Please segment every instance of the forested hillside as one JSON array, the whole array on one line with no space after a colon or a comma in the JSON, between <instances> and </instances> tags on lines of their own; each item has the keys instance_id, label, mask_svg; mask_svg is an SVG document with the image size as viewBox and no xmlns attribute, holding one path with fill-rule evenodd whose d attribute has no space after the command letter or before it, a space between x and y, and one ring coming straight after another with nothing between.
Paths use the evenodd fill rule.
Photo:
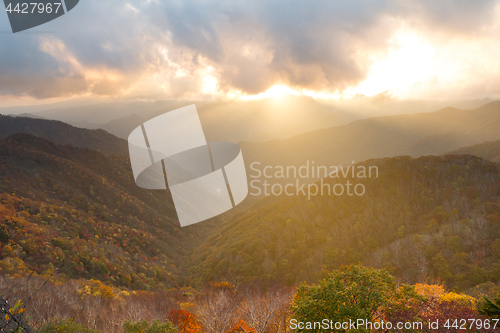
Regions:
<instances>
[{"instance_id":1,"label":"forested hillside","mask_svg":"<svg viewBox=\"0 0 500 333\"><path fill-rule=\"evenodd\" d=\"M400 282L428 284L440 292L439 300L430 296L420 305L433 308L430 317L446 318L447 308L472 318L479 315L476 306L484 295L492 296L499 290L500 270L500 174L498 165L482 158L468 155L430 156L415 159L407 156L369 160L355 166L377 167L379 177L357 178L350 172L323 181L330 186L347 182L364 185L365 195L334 194L263 197L248 208L232 211L226 215L185 228L179 227L174 206L168 191L141 190L134 182L128 157L55 143L33 135L17 133L0 141L0 271L9 301L18 297L30 272L34 270L36 285L41 286L44 278L52 277L45 293L34 299L39 304L68 304L48 310L40 306L28 310L34 316L28 321L49 331L58 327L64 332L89 328L107 332L132 332L135 327L153 327L165 325L181 332L210 332L211 325L221 325L219 332L288 332L291 324L286 321L291 312L300 312L292 296L300 282L317 283L325 273L354 263L386 269ZM487 158L496 154L487 142L469 150ZM257 307L274 319L266 324L253 317ZM146 300L155 298L162 307L155 312ZM139 301L140 314L129 314ZM464 292L469 295L447 294L445 290ZM91 142L96 142L90 133L81 133ZM107 318L112 312L117 319L112 323ZM78 138L70 128L67 137ZM61 320L76 317L77 323ZM132 290L145 290L152 293L136 293ZM185 319L192 328L183 327ZM419 291L419 285L407 287Z\"/></svg>"},{"instance_id":2,"label":"forested hillside","mask_svg":"<svg viewBox=\"0 0 500 333\"><path fill-rule=\"evenodd\" d=\"M365 195L334 195L265 197L250 207L215 219L184 228L179 227L169 191L140 190L133 180L128 157L57 144L29 134L15 134L0 141L0 290L13 305L24 295L28 276L34 270L30 290L36 290L44 285L44 279L51 279L28 305L10 309L19 316L26 309L28 323L42 332L152 332L160 327L168 332L248 332L271 333L293 331L291 317L316 312L307 309L322 304L304 297L303 288L315 290L351 271L365 272L365 279L404 289L406 303L401 311L384 310L382 305L400 302L400 294L387 293L376 306L386 319L429 322L457 316L486 319L477 309L483 306L482 296L494 297L499 289L500 269L500 175L498 164L469 155L431 156L414 159L407 156L364 161L356 166L377 167L378 177L356 178L350 173L324 181L331 186L347 182L365 185ZM387 270L395 276L397 283L386 273L349 264L359 264ZM356 312L361 308L355 300L345 306ZM318 285L296 287L304 281ZM467 292L459 295L446 290ZM403 285L399 282L426 284Z\"/></svg>"},{"instance_id":3,"label":"forested hillside","mask_svg":"<svg viewBox=\"0 0 500 333\"><path fill-rule=\"evenodd\" d=\"M496 140L498 141L493 141L485 142L471 146L461 148L457 150L453 151L447 154L467 154L476 156L498 163L500 162L500 140Z\"/></svg>"},{"instance_id":4,"label":"forested hillside","mask_svg":"<svg viewBox=\"0 0 500 333\"><path fill-rule=\"evenodd\" d=\"M274 198L266 197L252 207L224 224L220 231L208 238L192 257L191 279L195 282L239 276L246 280L259 279L284 282L291 285L303 281L316 281L325 269L331 270L347 264L362 262L367 265L386 268L402 281L411 282L443 283L450 288L463 291L489 281L497 283L500 278L500 177L496 163L463 154L459 156L409 158L402 157L371 160L360 164L379 167L379 178L346 180L365 184L365 196L333 195L314 196L309 201L306 196ZM333 178L327 182L333 184Z\"/></svg>"},{"instance_id":5,"label":"forested hillside","mask_svg":"<svg viewBox=\"0 0 500 333\"><path fill-rule=\"evenodd\" d=\"M60 121L22 117L16 117L0 115L0 140L4 139L16 133L22 133L37 136L51 141L58 144L69 144L76 147L87 148L105 153L113 154L128 155L128 149L127 142L101 129L96 130L92 130L74 127Z\"/></svg>"},{"instance_id":6,"label":"forested hillside","mask_svg":"<svg viewBox=\"0 0 500 333\"><path fill-rule=\"evenodd\" d=\"M172 201L167 191L147 191L136 186L131 174L130 166L127 156L107 155L91 150L58 145L34 136L23 134L16 134L0 141L0 215L1 269L3 273L22 274L34 269L37 274L55 273L57 279L82 278L96 278L106 283L137 289L167 289L177 285L181 280L183 257L206 233L211 224L207 223L190 228L180 229Z\"/></svg>"},{"instance_id":7,"label":"forested hillside","mask_svg":"<svg viewBox=\"0 0 500 333\"><path fill-rule=\"evenodd\" d=\"M321 275L323 270L337 268L344 264L363 262L368 265L386 268L406 282L444 282L450 288L464 290L489 281L496 283L500 277L500 234L497 230L500 219L498 192L500 184L497 166L491 162L470 156L424 157L417 159L403 157L366 161L363 165L377 165L381 177L361 180L367 189L364 196L328 195L312 197L268 197L227 220L219 230L209 221L187 228L179 229L173 202L166 191L144 191L135 185L131 175L128 157L104 154L86 149L58 145L31 135L17 134L0 141L0 178L2 228L0 232L3 273L25 272L33 268L39 274L50 272L57 267L60 279L79 278L96 278L111 284L139 289L170 288L185 278L193 284L232 277L255 278L292 285L304 280L313 281ZM189 263L185 258L194 249Z\"/></svg>"}]
</instances>

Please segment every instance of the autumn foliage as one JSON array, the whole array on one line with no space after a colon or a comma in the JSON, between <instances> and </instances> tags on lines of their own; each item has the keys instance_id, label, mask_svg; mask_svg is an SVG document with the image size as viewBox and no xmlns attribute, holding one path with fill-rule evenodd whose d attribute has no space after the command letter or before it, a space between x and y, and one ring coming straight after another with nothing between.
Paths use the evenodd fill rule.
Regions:
<instances>
[{"instance_id":1,"label":"autumn foliage","mask_svg":"<svg viewBox=\"0 0 500 333\"><path fill-rule=\"evenodd\" d=\"M198 323L195 315L187 311L179 309L174 309L169 314L168 318L172 323L178 327L180 333L196 333L201 332L201 327Z\"/></svg>"},{"instance_id":2,"label":"autumn foliage","mask_svg":"<svg viewBox=\"0 0 500 333\"><path fill-rule=\"evenodd\" d=\"M256 330L245 323L242 319L238 321L230 331L227 332L230 333L237 333L235 332L242 333L257 333Z\"/></svg>"}]
</instances>

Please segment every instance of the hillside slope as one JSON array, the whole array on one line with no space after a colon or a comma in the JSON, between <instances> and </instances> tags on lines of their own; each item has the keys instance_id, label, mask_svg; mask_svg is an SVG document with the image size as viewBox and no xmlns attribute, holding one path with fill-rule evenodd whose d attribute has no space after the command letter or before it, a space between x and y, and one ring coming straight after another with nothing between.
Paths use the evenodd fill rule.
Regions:
<instances>
[{"instance_id":1,"label":"hillside slope","mask_svg":"<svg viewBox=\"0 0 500 333\"><path fill-rule=\"evenodd\" d=\"M493 141L485 142L471 146L461 148L457 150L452 151L446 154L453 154L457 155L464 154L468 154L476 156L498 163L500 163L500 140L496 140L498 141Z\"/></svg>"},{"instance_id":2,"label":"hillside slope","mask_svg":"<svg viewBox=\"0 0 500 333\"><path fill-rule=\"evenodd\" d=\"M496 165L491 162L467 155L458 156L409 158L399 157L367 161L357 166L378 166L379 177L363 179L350 177L326 180L326 184L363 184L367 192L363 195L313 195L310 200L304 195L295 196L265 197L247 211L241 212L222 226L221 230L208 238L192 257L191 279L195 282L223 279L283 281L289 284L317 280L325 269L336 269L342 265L362 262L367 265L386 268L405 282L445 283L450 288L464 290L489 281L497 283L500 279L500 175Z\"/></svg>"},{"instance_id":3,"label":"hillside slope","mask_svg":"<svg viewBox=\"0 0 500 333\"><path fill-rule=\"evenodd\" d=\"M33 269L38 273L46 273L58 268L57 278L97 278L107 283L139 289L165 289L179 284L185 263L184 257L206 234L211 222L180 229L171 196L165 191L148 191L137 187L132 177L128 158L116 155L107 155L91 150L56 144L41 138L25 134L16 134L0 141L0 236L2 261L0 267L3 273L18 273Z\"/></svg>"}]
</instances>

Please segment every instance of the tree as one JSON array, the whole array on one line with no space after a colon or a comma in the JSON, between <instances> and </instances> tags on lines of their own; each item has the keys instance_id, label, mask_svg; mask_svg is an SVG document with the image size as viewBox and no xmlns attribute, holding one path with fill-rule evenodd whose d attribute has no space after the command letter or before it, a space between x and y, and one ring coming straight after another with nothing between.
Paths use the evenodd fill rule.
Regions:
<instances>
[{"instance_id":1,"label":"tree","mask_svg":"<svg viewBox=\"0 0 500 333\"><path fill-rule=\"evenodd\" d=\"M257 333L257 331L252 327L248 325L243 321L245 320L240 319L233 327L228 333Z\"/></svg>"},{"instance_id":2,"label":"tree","mask_svg":"<svg viewBox=\"0 0 500 333\"><path fill-rule=\"evenodd\" d=\"M418 301L419 297L413 289L406 285L398 286L392 276L386 270L378 270L358 265L344 266L340 269L327 274L318 284L309 285L305 284L300 285L291 307L294 319L298 322L311 323L320 323L325 319L334 322L344 322L355 321L361 318L371 322L380 321L385 311L391 308L407 306L413 299ZM316 332L345 332L344 328L340 329L321 327L305 327L296 329L297 332L306 332L312 329ZM367 327L357 327L354 332L370 332Z\"/></svg>"},{"instance_id":3,"label":"tree","mask_svg":"<svg viewBox=\"0 0 500 333\"><path fill-rule=\"evenodd\" d=\"M270 331L279 332L282 325L283 314L286 314L287 304L289 304L291 293L286 289L278 287L272 288L265 293L261 288L251 288L249 287L242 290L242 296L243 299L240 308L244 320L251 325L253 331L257 333L264 333Z\"/></svg>"},{"instance_id":4,"label":"tree","mask_svg":"<svg viewBox=\"0 0 500 333\"><path fill-rule=\"evenodd\" d=\"M232 284L222 282L224 283L211 283L209 288L205 294L201 296L195 308L198 320L206 331L210 333L225 333L231 329L235 321L236 311L240 303L240 302Z\"/></svg>"},{"instance_id":5,"label":"tree","mask_svg":"<svg viewBox=\"0 0 500 333\"><path fill-rule=\"evenodd\" d=\"M123 326L124 333L177 333L178 331L176 327L169 321L161 322L158 320L154 320L152 324L150 324L146 321L140 321L136 322L126 321Z\"/></svg>"},{"instance_id":6,"label":"tree","mask_svg":"<svg viewBox=\"0 0 500 333\"><path fill-rule=\"evenodd\" d=\"M168 318L172 323L178 327L180 333L197 333L201 331L201 327L198 323L195 315L189 312L184 310L174 309L169 314Z\"/></svg>"},{"instance_id":7,"label":"tree","mask_svg":"<svg viewBox=\"0 0 500 333\"><path fill-rule=\"evenodd\" d=\"M84 284L81 289L78 290L78 293L82 295L101 296L106 299L110 299L114 297L116 297L115 296L111 287L104 285L101 281L97 280L91 279Z\"/></svg>"},{"instance_id":8,"label":"tree","mask_svg":"<svg viewBox=\"0 0 500 333\"><path fill-rule=\"evenodd\" d=\"M460 327L473 323L473 327L465 326L469 328L467 329L480 328L475 324L484 323L486 318L479 316L475 309L476 299L468 295L451 292L446 292L442 286L436 285L417 284L415 287L416 292L422 296L424 300L404 309L392 309L386 313L387 320L392 323L412 323L419 322L423 323L418 332L439 333L445 333L450 332L450 329L456 329L453 331L465 331L455 327L460 320L459 328ZM481 332L494 332L493 325L485 325L481 327ZM435 323L437 322L442 323L436 327L431 327L429 323ZM398 332L394 329L389 332Z\"/></svg>"},{"instance_id":9,"label":"tree","mask_svg":"<svg viewBox=\"0 0 500 333\"><path fill-rule=\"evenodd\" d=\"M480 313L488 316L494 318L500 318L500 292L499 292L496 297L493 301L486 297L485 296L484 301L480 306L478 310Z\"/></svg>"}]
</instances>

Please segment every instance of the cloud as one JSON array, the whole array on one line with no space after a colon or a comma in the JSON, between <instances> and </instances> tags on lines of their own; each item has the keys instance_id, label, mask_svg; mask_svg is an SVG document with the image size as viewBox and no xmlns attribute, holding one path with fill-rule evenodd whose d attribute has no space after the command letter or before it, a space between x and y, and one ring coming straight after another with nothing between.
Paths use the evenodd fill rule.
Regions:
<instances>
[{"instance_id":1,"label":"cloud","mask_svg":"<svg viewBox=\"0 0 500 333\"><path fill-rule=\"evenodd\" d=\"M497 1L447 0L440 1L394 0L335 1L321 0L311 2L294 0L268 1L159 1L85 0L69 13L34 30L55 32L43 34L0 34L0 95L29 96L40 98L75 96L87 94L110 96L160 96L164 98L207 98L216 91L221 95L235 90L245 94L258 94L279 83L298 89L332 92L340 92L356 86L368 77L374 58L387 56L391 50L391 37L403 26L426 35L437 44L451 40L472 38L490 40L497 38L491 31L498 20ZM6 27L6 17L0 17L0 28ZM481 86L478 82L474 87L475 92ZM457 45L446 50L458 50Z\"/></svg>"},{"instance_id":2,"label":"cloud","mask_svg":"<svg viewBox=\"0 0 500 333\"><path fill-rule=\"evenodd\" d=\"M497 18L497 14L494 8L498 5L498 1L494 0L483 0L479 1L461 0L442 0L440 1L426 0L421 1L407 2L401 1L398 7L406 19L420 24L425 29L444 31L451 33L469 34L473 35L484 30L487 25Z\"/></svg>"}]
</instances>

